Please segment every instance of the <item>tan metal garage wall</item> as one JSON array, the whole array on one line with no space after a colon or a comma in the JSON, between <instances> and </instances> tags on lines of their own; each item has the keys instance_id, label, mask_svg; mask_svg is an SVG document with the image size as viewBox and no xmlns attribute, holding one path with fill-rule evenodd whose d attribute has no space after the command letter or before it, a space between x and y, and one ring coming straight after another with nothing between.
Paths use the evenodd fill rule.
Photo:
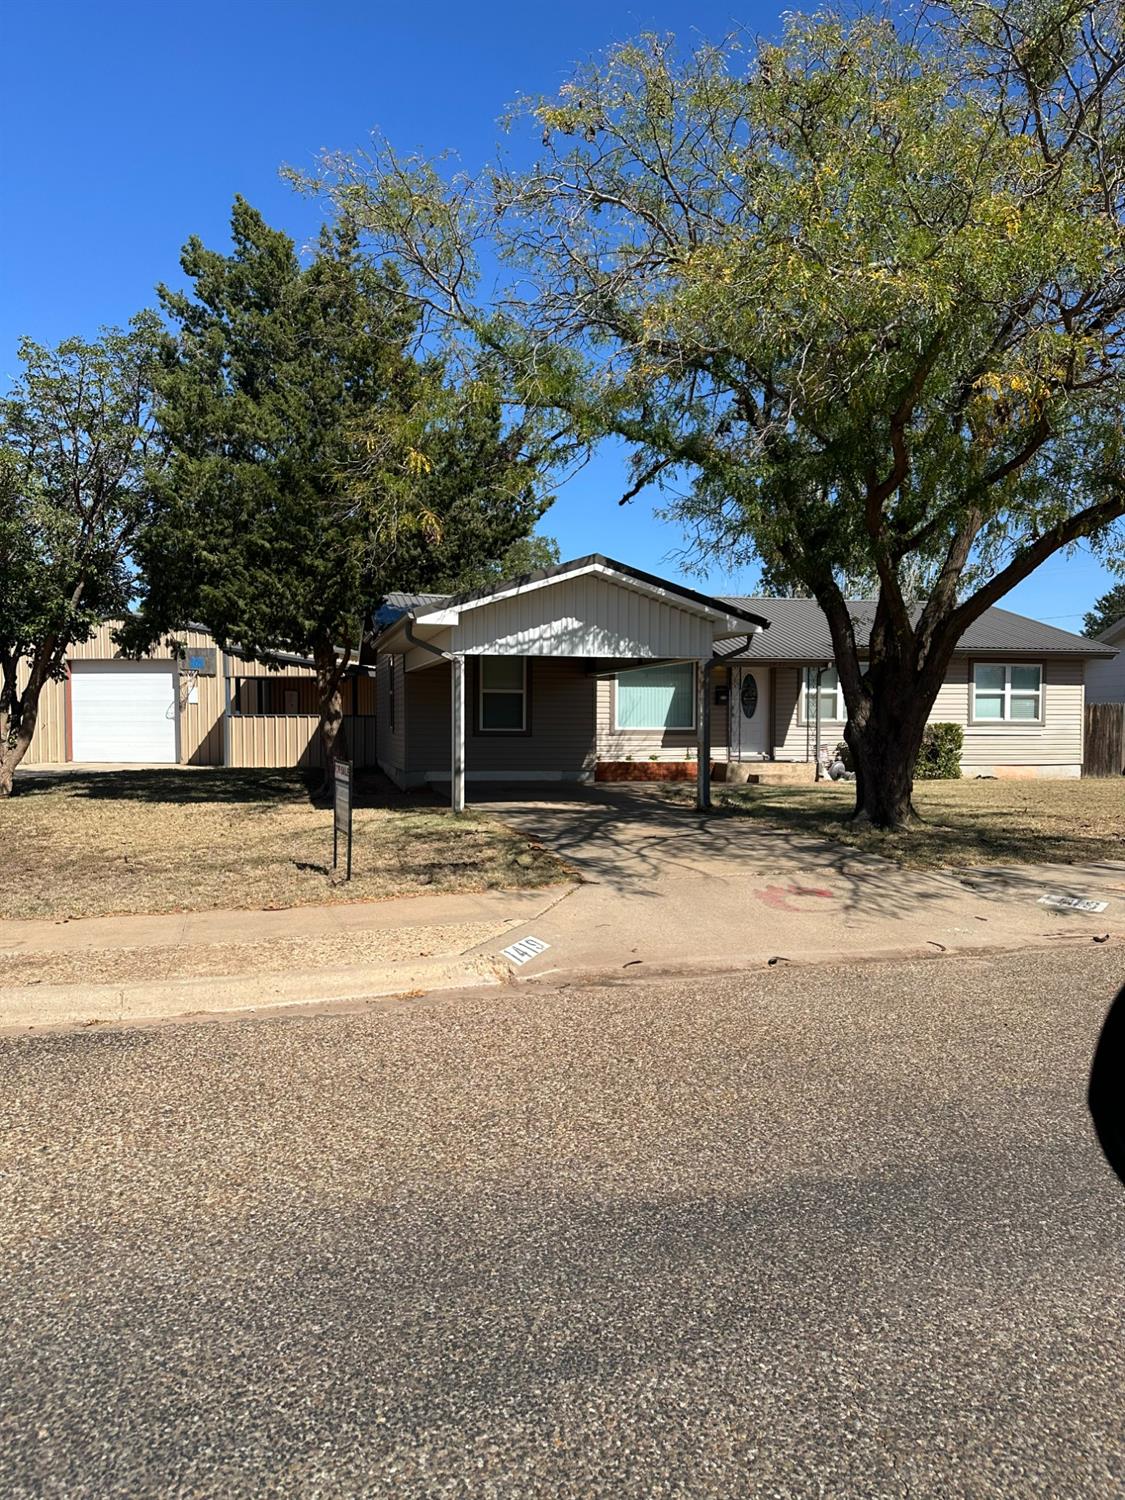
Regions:
<instances>
[{"instance_id":1,"label":"tan metal garage wall","mask_svg":"<svg viewBox=\"0 0 1125 1500\"><path fill-rule=\"evenodd\" d=\"M278 677L302 680L302 694L315 675L312 669L288 664L279 669L268 664L224 656L208 633L189 629L176 637L187 650L215 650L215 674L192 674L181 659L179 697L181 763L196 766L222 766L224 758L225 661L233 678ZM232 718L232 765L280 767L321 764L319 745L315 743L318 718L314 711L292 716ZM36 734L23 764L30 766L67 762L67 683L60 681L47 684L42 693ZM375 682L364 676L342 686L348 734L355 738L357 765L375 764L375 718L352 719L352 714L375 715ZM68 653L68 662L124 660L112 636L116 620L102 623L88 641L74 645ZM172 660L175 653L163 642L146 655L153 660ZM313 710L314 696L303 697L301 708ZM27 667L20 665L20 688L26 683Z\"/></svg>"},{"instance_id":2,"label":"tan metal garage wall","mask_svg":"<svg viewBox=\"0 0 1125 1500\"><path fill-rule=\"evenodd\" d=\"M66 759L66 682L58 681L46 684L40 696L39 713L35 734L22 764L26 766L63 763ZM27 685L28 665L22 661L17 669L17 684L20 691Z\"/></svg>"},{"instance_id":3,"label":"tan metal garage wall","mask_svg":"<svg viewBox=\"0 0 1125 1500\"><path fill-rule=\"evenodd\" d=\"M319 720L316 714L300 715L233 715L230 721L230 766L238 768L306 768L324 765L318 730ZM344 726L350 757L357 766L374 766L376 751L375 718L345 719Z\"/></svg>"}]
</instances>

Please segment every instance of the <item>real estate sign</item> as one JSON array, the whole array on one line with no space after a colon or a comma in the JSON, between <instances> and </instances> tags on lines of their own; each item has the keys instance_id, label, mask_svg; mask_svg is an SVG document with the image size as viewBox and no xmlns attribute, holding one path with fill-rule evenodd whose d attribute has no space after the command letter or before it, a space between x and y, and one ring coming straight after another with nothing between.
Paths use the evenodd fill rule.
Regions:
<instances>
[{"instance_id":1,"label":"real estate sign","mask_svg":"<svg viewBox=\"0 0 1125 1500\"><path fill-rule=\"evenodd\" d=\"M353 796L353 767L351 762L338 760L334 764L333 793L333 869L338 869L341 836L346 840L346 879L350 881L352 872L352 818Z\"/></svg>"}]
</instances>

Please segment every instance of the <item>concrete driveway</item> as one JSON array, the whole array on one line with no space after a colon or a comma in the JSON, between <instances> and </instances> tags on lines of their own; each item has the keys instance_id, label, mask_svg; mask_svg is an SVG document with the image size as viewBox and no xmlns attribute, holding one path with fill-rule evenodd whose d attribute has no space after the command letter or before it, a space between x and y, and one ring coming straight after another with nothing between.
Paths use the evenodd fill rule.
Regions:
<instances>
[{"instance_id":1,"label":"concrete driveway","mask_svg":"<svg viewBox=\"0 0 1125 1500\"><path fill-rule=\"evenodd\" d=\"M779 958L793 961L1017 946L1118 933L1125 937L1125 862L976 872L916 872L824 839L767 827L726 810L703 814L647 789L593 786L514 799L501 793L475 799L520 832L547 845L571 865L584 884L564 895L528 929L489 946L495 952L519 936L537 936L550 946L519 969L527 977L560 969L595 970L627 966L722 967ZM1059 913L1038 904L1045 893L1103 897L1108 903L1105 914Z\"/></svg>"}]
</instances>

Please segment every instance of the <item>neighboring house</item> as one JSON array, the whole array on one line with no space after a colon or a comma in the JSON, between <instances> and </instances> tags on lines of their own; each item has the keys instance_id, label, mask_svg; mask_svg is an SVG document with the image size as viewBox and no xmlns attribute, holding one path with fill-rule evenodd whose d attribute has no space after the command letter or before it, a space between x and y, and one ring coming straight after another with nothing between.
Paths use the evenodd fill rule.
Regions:
<instances>
[{"instance_id":1,"label":"neighboring house","mask_svg":"<svg viewBox=\"0 0 1125 1500\"><path fill-rule=\"evenodd\" d=\"M23 765L98 763L251 767L295 767L321 764L314 668L306 659L281 652L261 663L219 650L207 632L192 628L181 633L184 655L177 657L164 645L139 660L122 657L112 638L113 622L106 622L88 642L70 648L65 679L44 687L35 735ZM352 668L342 691L350 751L358 765L374 765L374 680L367 668Z\"/></svg>"},{"instance_id":2,"label":"neighboring house","mask_svg":"<svg viewBox=\"0 0 1125 1500\"><path fill-rule=\"evenodd\" d=\"M1091 703L1112 703L1125 702L1125 616L1110 626L1095 638L1097 643L1116 648L1118 654L1110 659L1093 660L1088 664L1086 676L1086 702Z\"/></svg>"},{"instance_id":3,"label":"neighboring house","mask_svg":"<svg viewBox=\"0 0 1125 1500\"><path fill-rule=\"evenodd\" d=\"M464 781L589 781L606 763L699 759L701 796L712 761L812 763L816 755L816 705L819 691L821 744L836 745L844 730L844 711L825 618L813 600L714 598L597 555L591 555L493 588L455 596L391 596L379 613L375 651L378 680L377 760L400 787L452 781L455 806L464 798ZM965 726L963 766L968 775L1078 777L1083 762L1084 676L1088 661L1112 657L1115 649L1009 612L992 608L962 638L931 717ZM870 600L850 605L861 645L875 610Z\"/></svg>"}]
</instances>

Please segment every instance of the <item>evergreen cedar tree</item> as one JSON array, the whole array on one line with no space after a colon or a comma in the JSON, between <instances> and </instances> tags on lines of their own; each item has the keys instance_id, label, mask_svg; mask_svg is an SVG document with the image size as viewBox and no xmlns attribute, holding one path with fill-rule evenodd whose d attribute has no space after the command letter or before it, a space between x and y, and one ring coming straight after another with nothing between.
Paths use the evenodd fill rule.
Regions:
<instances>
[{"instance_id":1,"label":"evergreen cedar tree","mask_svg":"<svg viewBox=\"0 0 1125 1500\"><path fill-rule=\"evenodd\" d=\"M155 519L157 481L164 449L151 414L151 388L160 324L153 314L138 316L128 330L105 330L97 340L68 339L51 350L25 338L18 351L24 369L0 407L0 797L12 794L14 773L33 740L43 686L64 676L68 648L89 638L103 618L123 615L135 590L131 559Z\"/></svg>"},{"instance_id":2,"label":"evergreen cedar tree","mask_svg":"<svg viewBox=\"0 0 1125 1500\"><path fill-rule=\"evenodd\" d=\"M182 253L189 291L158 290L173 333L166 338L158 381L158 419L170 452L159 490L159 515L136 551L145 597L126 639L138 649L191 618L207 626L218 642L263 659L277 650L309 655L315 663L325 765L343 751L342 681L347 665L357 659L369 610L390 589L424 590L454 588L502 562L511 547L549 557L550 544L529 536L548 503L524 428L512 428L486 372L453 386L441 361L419 353L419 315L394 270L382 270L361 253L347 223L322 231L314 256L303 266L291 240L240 198L232 212L233 253L220 255L193 238Z\"/></svg>"},{"instance_id":3,"label":"evergreen cedar tree","mask_svg":"<svg viewBox=\"0 0 1125 1500\"><path fill-rule=\"evenodd\" d=\"M668 505L709 558L762 564L774 586L814 596L826 612L848 712L859 817L893 828L912 820L912 780L927 719L957 642L971 622L1053 554L1080 541L1120 561L1125 494L1122 462L1125 127L1121 0L955 0L891 18L886 11L789 17L779 44L743 51L742 39L680 55L669 38L645 36L580 69L555 97L524 101L511 123L529 129L527 171L496 163L475 180L382 145L363 157L328 156L313 182L396 264L426 316L492 356L525 407L562 415L586 442L613 434L633 447L633 493L664 480L673 486ZM859 650L845 603L844 580L864 580L878 599L869 641ZM499 296L485 300L475 249L484 242L502 267Z\"/></svg>"},{"instance_id":4,"label":"evergreen cedar tree","mask_svg":"<svg viewBox=\"0 0 1125 1500\"><path fill-rule=\"evenodd\" d=\"M1115 585L1098 599L1091 610L1085 615L1083 624L1084 632L1088 637L1097 637L1110 627L1125 618L1125 581Z\"/></svg>"}]
</instances>

